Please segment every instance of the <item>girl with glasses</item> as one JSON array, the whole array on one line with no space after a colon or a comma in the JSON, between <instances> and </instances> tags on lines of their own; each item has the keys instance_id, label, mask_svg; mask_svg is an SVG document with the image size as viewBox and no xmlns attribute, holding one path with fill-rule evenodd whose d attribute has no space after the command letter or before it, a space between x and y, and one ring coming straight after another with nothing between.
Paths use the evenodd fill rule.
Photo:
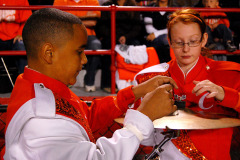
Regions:
<instances>
[{"instance_id":1,"label":"girl with glasses","mask_svg":"<svg viewBox=\"0 0 240 160\"><path fill-rule=\"evenodd\" d=\"M176 58L165 64L160 64L144 70L136 76L136 79L139 83L144 74L151 78L151 73L155 76L157 71L159 74L170 75L176 82L179 88L173 90L174 98L175 100L184 102L186 107L198 113L205 113L217 115L225 115L237 118L240 111L240 67L239 63L224 61L215 61L206 57L207 51L205 47L209 35L206 32L206 24L197 11L190 9L183 9L175 12L171 15L167 26L168 30L168 38L170 46L173 50ZM170 160L203 159L216 160L221 159L230 160L230 150L233 131L233 128L229 128L217 127L217 129L191 130L186 130L180 134L180 136L166 143L163 147L163 151L160 156L161 160Z\"/></svg>"}]
</instances>

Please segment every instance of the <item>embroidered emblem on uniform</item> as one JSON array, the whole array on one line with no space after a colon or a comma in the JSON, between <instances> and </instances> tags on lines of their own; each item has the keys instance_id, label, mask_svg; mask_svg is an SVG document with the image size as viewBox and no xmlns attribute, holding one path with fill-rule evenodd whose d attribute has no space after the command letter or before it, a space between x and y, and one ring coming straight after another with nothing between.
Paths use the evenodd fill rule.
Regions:
<instances>
[{"instance_id":1,"label":"embroidered emblem on uniform","mask_svg":"<svg viewBox=\"0 0 240 160\"><path fill-rule=\"evenodd\" d=\"M208 93L204 94L199 100L199 106L200 108L205 110L209 109L213 107L213 105L209 106L211 107L206 107L202 104L204 104L205 97L210 94Z\"/></svg>"},{"instance_id":2,"label":"embroidered emblem on uniform","mask_svg":"<svg viewBox=\"0 0 240 160\"><path fill-rule=\"evenodd\" d=\"M93 141L95 144L95 140L92 134L92 132L89 126L87 121L86 120L78 110L66 100L55 95L56 107L56 113L67 116L68 117L76 121L84 127L84 128L88 134L89 137L92 143Z\"/></svg>"},{"instance_id":3,"label":"embroidered emblem on uniform","mask_svg":"<svg viewBox=\"0 0 240 160\"><path fill-rule=\"evenodd\" d=\"M169 78L169 73L167 72L154 72L150 73L147 73L141 74L136 77L136 79L138 83L139 84L140 84L158 75L164 76L168 76Z\"/></svg>"}]
</instances>

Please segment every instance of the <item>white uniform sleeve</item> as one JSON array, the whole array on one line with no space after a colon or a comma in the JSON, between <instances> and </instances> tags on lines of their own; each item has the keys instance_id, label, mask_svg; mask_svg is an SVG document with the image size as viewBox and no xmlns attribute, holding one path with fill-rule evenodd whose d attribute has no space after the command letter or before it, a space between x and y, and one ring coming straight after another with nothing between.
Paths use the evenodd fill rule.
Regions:
<instances>
[{"instance_id":1,"label":"white uniform sleeve","mask_svg":"<svg viewBox=\"0 0 240 160\"><path fill-rule=\"evenodd\" d=\"M124 128L118 130L114 133L112 138L108 138L102 137L97 140L96 144L89 142L88 136L83 128L79 124L72 120L62 116L58 115L55 119L37 118L33 118L27 122L23 129L19 139L19 147L16 148L16 152L22 152L17 159L21 160L25 159L48 160L67 160L65 159L74 160L93 160L97 159L108 160L131 160L135 154L138 148L141 141L147 143L153 143L153 125L151 121L148 117L137 111L129 109L126 114L126 117L124 121Z\"/></svg>"},{"instance_id":2,"label":"white uniform sleeve","mask_svg":"<svg viewBox=\"0 0 240 160\"><path fill-rule=\"evenodd\" d=\"M152 18L148 17L144 17L144 20L146 31L148 34L153 33L157 31L157 29L153 27L153 22Z\"/></svg>"},{"instance_id":3,"label":"white uniform sleeve","mask_svg":"<svg viewBox=\"0 0 240 160\"><path fill-rule=\"evenodd\" d=\"M157 29L153 26L153 22L152 18L148 17L144 17L144 20L146 31L148 34L154 33L154 34L156 38L161 35L166 34L168 33L167 29L163 29L159 30Z\"/></svg>"},{"instance_id":4,"label":"white uniform sleeve","mask_svg":"<svg viewBox=\"0 0 240 160\"><path fill-rule=\"evenodd\" d=\"M158 30L154 32L155 37L157 37L161 35L166 34L168 33L167 29L161 29L163 30Z\"/></svg>"}]
</instances>

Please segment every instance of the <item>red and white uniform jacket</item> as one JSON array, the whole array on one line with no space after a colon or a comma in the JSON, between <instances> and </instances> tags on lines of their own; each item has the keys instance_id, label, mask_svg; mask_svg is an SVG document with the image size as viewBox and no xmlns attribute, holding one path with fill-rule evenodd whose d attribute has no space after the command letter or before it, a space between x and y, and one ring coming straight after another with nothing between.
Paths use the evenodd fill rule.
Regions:
<instances>
[{"instance_id":1,"label":"red and white uniform jacket","mask_svg":"<svg viewBox=\"0 0 240 160\"><path fill-rule=\"evenodd\" d=\"M148 117L137 111L131 109L127 110L129 104L133 103L135 97L130 87L120 91L116 96L111 96L101 99L93 101L90 107L82 101L64 84L58 81L26 67L24 73L18 77L14 88L12 92L7 112L6 137L6 147L4 159L9 160L13 159L26 160L32 159L45 160L56 160L99 159L131 160L138 148L140 143L153 143L153 125L151 121ZM116 131L112 138L108 139L104 137L99 138L95 143L92 133L107 125L126 111L126 117L124 121L124 128Z\"/></svg>"},{"instance_id":2,"label":"red and white uniform jacket","mask_svg":"<svg viewBox=\"0 0 240 160\"><path fill-rule=\"evenodd\" d=\"M157 72L161 72L165 75L170 75L176 82L179 88L180 89L174 89L174 96L175 100L180 100L186 102L186 107L196 111L201 111L227 115L230 116L237 116L240 111L240 64L231 62L223 61L216 61L200 56L197 63L192 69L185 75L178 65L176 60L173 60L168 63L157 65L149 68L140 72L137 76L144 79L143 74L148 74L149 78L151 72L155 75L157 75ZM199 152L206 158L210 160L220 160L218 159L230 160L230 150L233 128L226 128L222 129L198 130L191 130L187 131L187 134L190 139L190 143L194 145ZM191 92L195 86L193 83L194 80L199 81L207 80L207 79L218 85L223 87L225 94L224 100L221 102L217 101L213 98L205 98L208 93L197 96ZM165 149L162 155L165 159L175 159L179 160L191 158L193 159L197 159L197 157L192 156L187 153L183 148L179 148L178 142L183 143L179 146L185 147L183 142L186 142L186 139L182 139L183 141L174 142L175 146L173 145L171 141L162 148L166 148ZM174 156L173 152L180 150L188 157L185 157L178 153ZM176 151L176 146L178 146Z\"/></svg>"}]
</instances>

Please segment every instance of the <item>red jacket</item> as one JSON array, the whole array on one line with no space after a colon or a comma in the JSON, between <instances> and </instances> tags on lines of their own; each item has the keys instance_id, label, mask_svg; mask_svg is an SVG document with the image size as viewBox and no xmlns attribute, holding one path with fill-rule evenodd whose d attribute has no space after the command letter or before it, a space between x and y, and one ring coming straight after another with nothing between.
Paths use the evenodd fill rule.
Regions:
<instances>
[{"instance_id":1,"label":"red jacket","mask_svg":"<svg viewBox=\"0 0 240 160\"><path fill-rule=\"evenodd\" d=\"M229 29L230 23L227 17L227 16L224 12L202 12L200 13L203 18L204 18L207 25L216 23L217 21L219 24L223 24L226 25ZM216 7L219 8L221 7Z\"/></svg>"},{"instance_id":2,"label":"red jacket","mask_svg":"<svg viewBox=\"0 0 240 160\"><path fill-rule=\"evenodd\" d=\"M198 61L194 68L189 72L185 78L183 73L175 60L169 62L169 71L170 75L176 82L179 88L180 89L174 90L174 95L176 99L180 99L186 102L186 106L194 110L203 110L206 112L222 113L230 115L236 115L236 111L240 113L240 64L231 62L223 61L216 61L200 56ZM201 130L202 131L196 130L188 131L188 135L197 149L206 157L211 160L220 160L218 159L230 160L230 149L233 130L232 128L225 128L223 129ZM194 80L200 81L208 79L214 83L223 87L225 92L225 96L223 101L219 102L212 98L209 99L203 98L203 105L199 107L190 107L200 103L199 102L205 93L201 95L197 96L191 93L194 86L193 81Z\"/></svg>"},{"instance_id":3,"label":"red jacket","mask_svg":"<svg viewBox=\"0 0 240 160\"><path fill-rule=\"evenodd\" d=\"M18 35L22 35L22 30L26 21L31 16L32 12L31 10L0 10L0 39L4 41L9 40L14 38ZM7 6L29 6L28 0L0 0L0 5Z\"/></svg>"},{"instance_id":4,"label":"red jacket","mask_svg":"<svg viewBox=\"0 0 240 160\"><path fill-rule=\"evenodd\" d=\"M240 112L240 64L232 62L224 61L215 61L206 57L200 56L196 65L185 75L182 71L178 65L176 60L173 60L168 63L170 65L165 64L160 67L150 68L143 71L137 75L136 80L140 83L154 76L159 75L170 75L176 82L179 88L180 89L174 89L174 99L184 101L186 102L186 107L196 111L201 111L221 114L225 114L231 116L237 116L237 113ZM222 128L224 129L194 130L187 130L188 140L190 139L191 144L201 153L209 160L230 160L230 149L233 131L233 128ZM198 96L192 93L193 88L195 87L194 80L199 81L207 80L207 79L220 86L223 87L225 94L224 100L221 102L217 101L213 98L205 98L207 93L204 93ZM163 67L163 71L158 71L156 70ZM186 142L178 141L182 144ZM187 150L190 150L189 145Z\"/></svg>"},{"instance_id":5,"label":"red jacket","mask_svg":"<svg viewBox=\"0 0 240 160\"><path fill-rule=\"evenodd\" d=\"M56 80L42 74L31 69L25 68L24 73L19 76L16 81L15 86L11 94L10 101L8 105L6 127L7 128L12 118L19 108L26 102L31 99L35 97L34 88L33 83L41 83L47 88L51 90L54 94L68 102L73 105L75 109L79 110L83 117L86 117L88 123L93 133L97 131L103 127L105 127L115 119L125 113L128 108L129 104L133 103L135 98L133 93L130 87L122 90L115 96L109 96L102 99L97 99L93 101L90 107L84 102L79 99L66 85Z\"/></svg>"}]
</instances>

